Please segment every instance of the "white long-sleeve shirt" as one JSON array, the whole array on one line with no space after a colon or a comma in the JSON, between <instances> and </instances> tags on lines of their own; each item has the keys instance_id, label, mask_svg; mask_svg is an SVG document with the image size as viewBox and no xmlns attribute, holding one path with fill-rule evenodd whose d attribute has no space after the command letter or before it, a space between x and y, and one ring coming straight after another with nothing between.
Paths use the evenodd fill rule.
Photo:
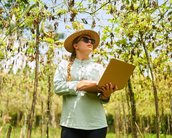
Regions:
<instances>
[{"instance_id":1,"label":"white long-sleeve shirt","mask_svg":"<svg viewBox=\"0 0 172 138\"><path fill-rule=\"evenodd\" d=\"M54 77L54 90L56 94L64 96L63 97L63 104L61 118L60 125L65 127L81 129L88 130L97 129L105 127L107 127L107 123L105 114L102 102L99 98L97 93L91 94L93 93L88 93L84 91L76 91L76 86L79 81L84 80L89 80L98 81L102 75L104 69L102 65L91 61L92 60L80 60L76 58L73 63L71 67L71 73L72 81L66 81L67 77L67 69L68 61L63 61L59 64Z\"/></svg>"}]
</instances>

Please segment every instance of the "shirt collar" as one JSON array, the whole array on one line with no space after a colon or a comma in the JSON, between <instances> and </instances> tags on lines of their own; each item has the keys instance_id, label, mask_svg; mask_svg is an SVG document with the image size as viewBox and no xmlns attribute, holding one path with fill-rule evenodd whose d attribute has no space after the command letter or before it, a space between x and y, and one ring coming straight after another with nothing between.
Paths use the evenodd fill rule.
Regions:
<instances>
[{"instance_id":1,"label":"shirt collar","mask_svg":"<svg viewBox=\"0 0 172 138\"><path fill-rule=\"evenodd\" d=\"M82 60L75 58L75 62L81 64L86 64L91 62L91 59Z\"/></svg>"}]
</instances>

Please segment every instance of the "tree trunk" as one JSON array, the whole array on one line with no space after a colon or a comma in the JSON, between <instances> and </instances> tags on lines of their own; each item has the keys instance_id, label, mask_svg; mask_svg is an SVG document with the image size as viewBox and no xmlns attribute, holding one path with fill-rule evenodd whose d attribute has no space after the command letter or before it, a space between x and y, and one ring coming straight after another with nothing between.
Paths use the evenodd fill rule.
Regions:
<instances>
[{"instance_id":1,"label":"tree trunk","mask_svg":"<svg viewBox=\"0 0 172 138\"><path fill-rule=\"evenodd\" d=\"M136 109L134 95L132 88L131 81L129 78L128 85L128 90L130 99L131 109L131 115L132 119L131 117L132 123L132 129L131 127L132 131L133 138L137 138L137 134L136 123Z\"/></svg>"},{"instance_id":2,"label":"tree trunk","mask_svg":"<svg viewBox=\"0 0 172 138\"><path fill-rule=\"evenodd\" d=\"M39 41L39 22L37 21L35 21L36 23L35 22L36 26L36 54L35 58L36 62L35 73L34 90L33 95L32 103L30 112L28 116L28 123L27 134L27 138L31 138L32 126L32 125L34 118L35 109L37 97L38 80L38 74L39 58L39 45L38 47Z\"/></svg>"},{"instance_id":3,"label":"tree trunk","mask_svg":"<svg viewBox=\"0 0 172 138\"><path fill-rule=\"evenodd\" d=\"M44 136L44 124L45 120L44 113L44 104L42 100L41 101L41 129L40 127L41 131L41 138L45 137Z\"/></svg>"},{"instance_id":4,"label":"tree trunk","mask_svg":"<svg viewBox=\"0 0 172 138\"><path fill-rule=\"evenodd\" d=\"M123 133L126 138L127 134L126 136L127 132L126 134L127 130L127 119L125 109L125 104L123 96L123 94L121 98L122 98L122 104L123 118Z\"/></svg>"},{"instance_id":5,"label":"tree trunk","mask_svg":"<svg viewBox=\"0 0 172 138\"><path fill-rule=\"evenodd\" d=\"M119 112L120 108L119 103L118 105L118 110L119 108L118 112L116 109L115 114L115 132L117 137L120 137L120 110Z\"/></svg>"},{"instance_id":6,"label":"tree trunk","mask_svg":"<svg viewBox=\"0 0 172 138\"><path fill-rule=\"evenodd\" d=\"M10 138L12 130L12 126L10 124L8 129L6 138Z\"/></svg>"},{"instance_id":7,"label":"tree trunk","mask_svg":"<svg viewBox=\"0 0 172 138\"><path fill-rule=\"evenodd\" d=\"M48 94L47 107L47 118L46 131L46 138L49 138L49 126L51 117L50 113L50 109L51 95L51 78L49 74L48 79Z\"/></svg>"},{"instance_id":8,"label":"tree trunk","mask_svg":"<svg viewBox=\"0 0 172 138\"><path fill-rule=\"evenodd\" d=\"M171 115L170 119L171 117L170 121L169 125L170 124L169 128L171 128L169 131L169 135L170 134L172 133L171 131L172 127L172 96L170 96L170 105Z\"/></svg>"},{"instance_id":9,"label":"tree trunk","mask_svg":"<svg viewBox=\"0 0 172 138\"><path fill-rule=\"evenodd\" d=\"M127 86L125 89L125 94L126 92L125 96L126 94L127 106L128 115L127 120L128 120L126 126L127 124L127 133L129 134L131 131L131 119L129 117L131 116L131 112L130 103L128 91Z\"/></svg>"},{"instance_id":10,"label":"tree trunk","mask_svg":"<svg viewBox=\"0 0 172 138\"><path fill-rule=\"evenodd\" d=\"M151 81L153 90L155 102L156 117L155 123L156 127L154 128L156 128L156 132L157 138L159 138L159 109L158 102L157 89L155 84L155 80L152 67L151 66L149 55L144 41L143 40L143 36L144 35L140 34L141 38L140 36L141 40L140 38L141 43L143 46L145 52L148 65L149 71L150 69Z\"/></svg>"}]
</instances>

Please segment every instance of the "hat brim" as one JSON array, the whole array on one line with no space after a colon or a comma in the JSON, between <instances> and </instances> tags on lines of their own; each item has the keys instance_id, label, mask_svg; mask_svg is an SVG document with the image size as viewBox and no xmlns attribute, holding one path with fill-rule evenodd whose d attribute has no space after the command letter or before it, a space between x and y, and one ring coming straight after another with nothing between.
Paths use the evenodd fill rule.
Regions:
<instances>
[{"instance_id":1,"label":"hat brim","mask_svg":"<svg viewBox=\"0 0 172 138\"><path fill-rule=\"evenodd\" d=\"M65 41L64 42L64 46L67 51L71 53L74 51L73 43L74 39L82 35L87 35L91 37L91 38L95 40L95 44L93 45L93 49L97 48L99 44L100 40L100 37L98 33L92 30L80 30L82 31L78 31L74 33L67 37Z\"/></svg>"}]
</instances>

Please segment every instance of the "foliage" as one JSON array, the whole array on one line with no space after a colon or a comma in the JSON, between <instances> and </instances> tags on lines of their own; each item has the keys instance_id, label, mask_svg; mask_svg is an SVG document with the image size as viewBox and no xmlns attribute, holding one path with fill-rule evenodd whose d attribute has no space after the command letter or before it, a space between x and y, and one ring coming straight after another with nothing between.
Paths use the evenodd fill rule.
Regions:
<instances>
[{"instance_id":1,"label":"foliage","mask_svg":"<svg viewBox=\"0 0 172 138\"><path fill-rule=\"evenodd\" d=\"M96 0L78 1L71 0L67 1L52 1L52 2L37 0L1 0L0 3L0 104L0 110L3 116L7 114L12 115L16 113L21 112L28 114L31 104L34 80L35 56L35 39L36 35L35 26L39 20L40 33L39 36L40 40L39 47L40 52L39 69L39 78L38 97L36 109L36 115L46 114L46 104L48 89L48 76L53 77L56 67L61 59L68 57L68 53L64 52L62 47L63 41L63 37L70 32L85 28L97 30L101 36L101 43L99 48L94 51L93 56L94 60L106 65L111 58L117 58L137 66L132 77L133 90L135 95L137 114L139 116L151 116L155 115L154 103L154 98L151 86L151 76L143 46L146 46L150 58L151 66L153 69L155 77L160 107L159 108L161 115L168 114L172 114L171 108L172 94L171 96L172 74L171 75L172 67L172 46L172 30L171 26L172 14L171 1L167 0L160 4L156 1L140 0L127 1L120 0L116 1L112 0L106 1L107 0L99 1ZM130 115L130 106L127 99L127 90L125 89L112 94L110 104L104 105L107 112L116 116L118 112L122 116ZM61 109L61 98L52 94L51 109L53 116L59 116ZM62 34L59 29L63 30ZM50 82L53 83L52 77ZM24 120L21 124L23 126Z\"/></svg>"}]
</instances>

